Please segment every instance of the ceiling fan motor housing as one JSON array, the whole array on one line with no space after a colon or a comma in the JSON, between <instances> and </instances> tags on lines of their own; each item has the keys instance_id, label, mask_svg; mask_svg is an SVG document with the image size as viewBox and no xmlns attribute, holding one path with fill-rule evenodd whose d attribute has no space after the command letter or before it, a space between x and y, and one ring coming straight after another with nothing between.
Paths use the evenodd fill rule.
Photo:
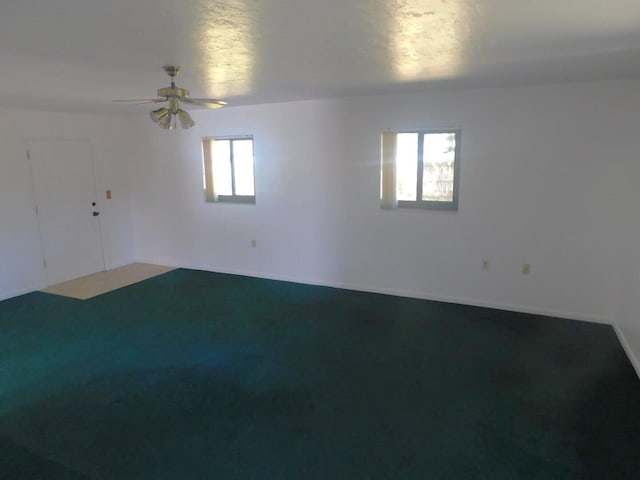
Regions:
<instances>
[{"instance_id":1,"label":"ceiling fan motor housing","mask_svg":"<svg viewBox=\"0 0 640 480\"><path fill-rule=\"evenodd\" d=\"M158 97L174 98L187 97L190 95L189 90L172 86L172 87L162 88L157 90Z\"/></svg>"}]
</instances>

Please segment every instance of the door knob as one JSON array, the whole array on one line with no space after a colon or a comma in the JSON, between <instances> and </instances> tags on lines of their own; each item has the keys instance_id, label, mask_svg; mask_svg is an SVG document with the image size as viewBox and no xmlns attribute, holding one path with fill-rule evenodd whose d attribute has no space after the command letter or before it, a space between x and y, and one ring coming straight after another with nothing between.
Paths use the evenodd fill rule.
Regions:
<instances>
[{"instance_id":1,"label":"door knob","mask_svg":"<svg viewBox=\"0 0 640 480\"><path fill-rule=\"evenodd\" d=\"M95 211L93 213L94 218L95 216L99 216L99 212Z\"/></svg>"}]
</instances>

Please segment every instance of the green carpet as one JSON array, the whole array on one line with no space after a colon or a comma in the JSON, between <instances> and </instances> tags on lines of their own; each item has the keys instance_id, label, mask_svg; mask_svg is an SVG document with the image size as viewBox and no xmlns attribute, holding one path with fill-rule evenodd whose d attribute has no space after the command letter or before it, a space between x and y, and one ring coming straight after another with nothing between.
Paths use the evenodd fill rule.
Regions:
<instances>
[{"instance_id":1,"label":"green carpet","mask_svg":"<svg viewBox=\"0 0 640 480\"><path fill-rule=\"evenodd\" d=\"M636 479L640 477L640 383L610 326L472 307L189 270L179 270L85 301L32 292L0 303L0 479L235 479L600 479Z\"/></svg>"}]
</instances>

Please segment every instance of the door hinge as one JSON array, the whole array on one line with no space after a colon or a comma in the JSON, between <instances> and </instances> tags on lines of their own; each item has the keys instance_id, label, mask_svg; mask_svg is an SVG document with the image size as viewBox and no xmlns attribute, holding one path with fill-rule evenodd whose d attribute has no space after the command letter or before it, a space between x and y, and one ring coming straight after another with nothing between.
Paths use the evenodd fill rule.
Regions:
<instances>
[{"instance_id":1,"label":"door hinge","mask_svg":"<svg viewBox=\"0 0 640 480\"><path fill-rule=\"evenodd\" d=\"M36 204L35 209L36 216L38 216L38 214L39 214L37 205Z\"/></svg>"},{"instance_id":2,"label":"door hinge","mask_svg":"<svg viewBox=\"0 0 640 480\"><path fill-rule=\"evenodd\" d=\"M28 150L26 151L28 160L30 160L30 151Z\"/></svg>"},{"instance_id":3,"label":"door hinge","mask_svg":"<svg viewBox=\"0 0 640 480\"><path fill-rule=\"evenodd\" d=\"M46 259L43 258L43 265L45 269L47 268Z\"/></svg>"}]
</instances>

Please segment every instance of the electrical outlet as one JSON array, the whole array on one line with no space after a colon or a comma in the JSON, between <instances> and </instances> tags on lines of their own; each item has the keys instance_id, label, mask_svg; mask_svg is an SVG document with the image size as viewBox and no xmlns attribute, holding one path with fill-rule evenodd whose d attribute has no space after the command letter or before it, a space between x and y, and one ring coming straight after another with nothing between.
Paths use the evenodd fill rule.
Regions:
<instances>
[{"instance_id":1,"label":"electrical outlet","mask_svg":"<svg viewBox=\"0 0 640 480\"><path fill-rule=\"evenodd\" d=\"M489 260L485 259L483 259L482 262L482 271L489 271L490 267L490 263Z\"/></svg>"},{"instance_id":2,"label":"electrical outlet","mask_svg":"<svg viewBox=\"0 0 640 480\"><path fill-rule=\"evenodd\" d=\"M254 239L252 240L251 241L251 246L252 248L256 248L257 244L255 239Z\"/></svg>"},{"instance_id":3,"label":"electrical outlet","mask_svg":"<svg viewBox=\"0 0 640 480\"><path fill-rule=\"evenodd\" d=\"M528 275L529 273L530 275L530 270L531 268L529 263L524 263L522 266L522 274Z\"/></svg>"}]
</instances>

